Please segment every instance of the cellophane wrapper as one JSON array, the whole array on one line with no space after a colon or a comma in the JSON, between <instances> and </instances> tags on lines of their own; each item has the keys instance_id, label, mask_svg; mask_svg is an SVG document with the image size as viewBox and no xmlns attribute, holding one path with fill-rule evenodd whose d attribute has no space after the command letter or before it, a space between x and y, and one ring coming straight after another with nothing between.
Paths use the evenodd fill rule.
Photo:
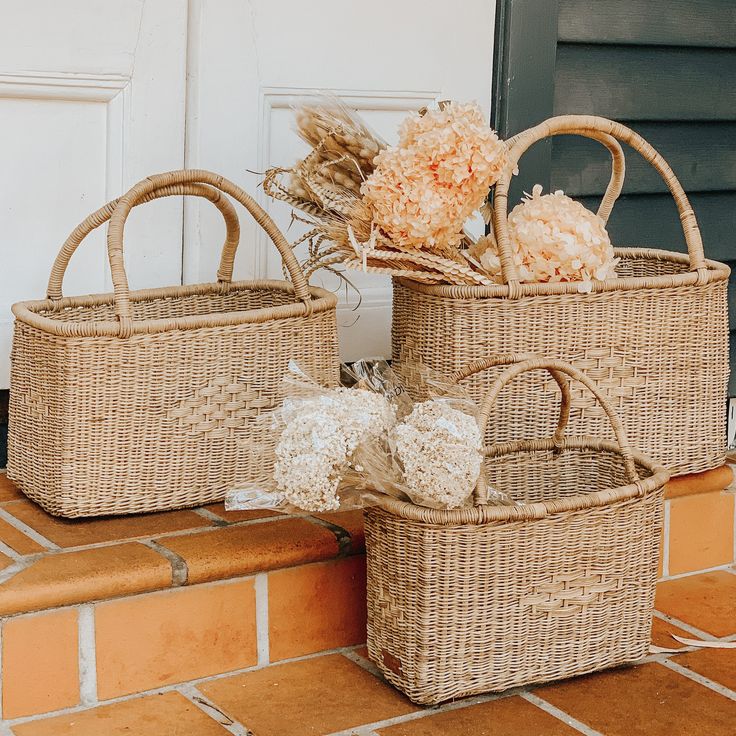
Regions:
<instances>
[{"instance_id":1,"label":"cellophane wrapper","mask_svg":"<svg viewBox=\"0 0 736 736\"><path fill-rule=\"evenodd\" d=\"M422 367L421 372L430 399L414 403L397 375L385 361L363 360L341 367L341 388L325 388L292 361L283 382L285 400L280 408L260 419L269 423L269 429L278 436L274 472L266 483L250 483L231 490L224 501L227 510L273 509L288 513L320 512L361 508L379 503L384 495L434 508L460 508L472 504L472 493L483 466L482 438L476 421L477 407L464 390L442 376ZM505 494L489 489L489 504L512 504ZM253 448L263 453L266 460L266 448Z\"/></svg>"}]
</instances>

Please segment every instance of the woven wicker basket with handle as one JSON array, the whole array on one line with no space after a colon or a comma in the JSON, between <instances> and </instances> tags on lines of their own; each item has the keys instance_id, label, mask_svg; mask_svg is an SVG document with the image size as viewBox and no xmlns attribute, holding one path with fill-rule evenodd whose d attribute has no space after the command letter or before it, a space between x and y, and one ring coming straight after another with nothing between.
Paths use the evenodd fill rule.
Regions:
<instances>
[{"instance_id":1,"label":"woven wicker basket with handle","mask_svg":"<svg viewBox=\"0 0 736 736\"><path fill-rule=\"evenodd\" d=\"M407 379L415 361L449 376L467 363L481 350L489 354L532 352L568 361L588 375L615 407L633 445L679 473L703 471L725 462L728 355L727 287L730 270L726 265L705 259L697 221L681 185L663 158L640 136L624 126L603 118L571 115L553 118L516 136L509 143L509 155L513 165L533 143L561 133L583 135L601 141L613 155L613 175L599 212L605 221L622 187L624 158L613 137L633 147L658 171L672 194L681 219L688 250L687 254L647 248L617 248L618 278L593 283L591 293L580 293L578 283L519 283L506 223L510 172L496 184L493 219L502 268L503 284L488 286L454 286L425 284L405 278L394 279L393 354L397 369ZM497 420L489 428L487 442L502 442L514 436L529 436L538 426L546 392L555 390L551 379L527 374L498 402ZM587 393L578 391L573 397L571 409L576 430L589 435L611 435L604 414ZM499 372L492 370L469 381L469 389L478 401Z\"/></svg>"},{"instance_id":2,"label":"woven wicker basket with handle","mask_svg":"<svg viewBox=\"0 0 736 736\"><path fill-rule=\"evenodd\" d=\"M560 360L502 355L473 363L455 376L459 381L498 366L511 365L493 382L479 409L480 427L498 420L497 398L513 379L544 368L562 394L561 413L552 438L540 440L517 440L486 447L486 475L479 480L471 507L450 511L422 507L387 497L379 505L366 511L366 539L368 570L368 653L390 682L418 703L431 704L458 697L572 676L642 659L648 652L662 518L662 490L670 473L628 447L625 431L609 401L583 373ZM591 392L611 424L616 440L566 435L575 384ZM509 494L520 506L486 506L488 485Z\"/></svg>"},{"instance_id":3,"label":"woven wicker basket with handle","mask_svg":"<svg viewBox=\"0 0 736 736\"><path fill-rule=\"evenodd\" d=\"M328 383L337 382L339 369L334 294L309 285L288 243L266 212L242 189L219 175L192 169L151 176L133 187L127 194L90 215L68 238L54 263L45 300L13 305L16 319L12 355L8 475L29 496L52 514L71 517L164 510L219 500L233 483L262 478L269 470L269 452L253 451L273 443L265 423L253 420L280 403L280 382L291 358ZM129 291L123 257L123 230L132 207L166 195L196 195L211 200L224 216L227 232L216 283ZM243 205L278 248L291 280L232 281L233 262L240 237L237 213L226 195ZM62 280L70 259L87 234L110 219L107 247L115 293L62 298Z\"/></svg>"}]
</instances>

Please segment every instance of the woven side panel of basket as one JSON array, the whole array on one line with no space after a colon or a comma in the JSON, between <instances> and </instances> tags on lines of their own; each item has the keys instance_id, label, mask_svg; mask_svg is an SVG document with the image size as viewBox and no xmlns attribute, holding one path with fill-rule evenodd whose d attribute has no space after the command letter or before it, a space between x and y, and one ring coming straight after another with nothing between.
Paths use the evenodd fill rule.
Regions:
<instances>
[{"instance_id":1,"label":"woven side panel of basket","mask_svg":"<svg viewBox=\"0 0 736 736\"><path fill-rule=\"evenodd\" d=\"M16 320L14 337L9 476L22 480L22 490L52 513L67 516L87 516L150 511L196 505L218 500L233 483L262 478L268 473L273 441L265 421L257 422L257 417L280 403L279 386L291 358L306 370L328 382L337 380L338 357L334 309L303 317L229 326L119 337L59 337ZM223 312L236 303L255 299L265 307L273 295L262 291L242 294L234 293L135 304L139 314ZM97 312L111 311L113 305L104 305ZM82 311L72 311L77 320Z\"/></svg>"},{"instance_id":2,"label":"woven side panel of basket","mask_svg":"<svg viewBox=\"0 0 736 736\"><path fill-rule=\"evenodd\" d=\"M530 352L566 360L595 380L621 418L632 446L678 473L703 471L725 462L725 407L728 366L727 280L720 280L701 285L582 294L540 295L515 300L500 298L457 299L412 288L405 282L394 281L393 328L393 355L397 369L410 383L417 373L411 366L418 362L449 376L479 355ZM555 385L545 376L526 374L499 399L487 435L488 443L551 434L555 424L546 409ZM588 394L580 393L573 398L571 431L577 434L611 437L606 419ZM654 258L623 259L621 272L637 276L661 275L678 271L676 264ZM500 372L497 368L472 377L465 385L478 401Z\"/></svg>"},{"instance_id":3,"label":"woven side panel of basket","mask_svg":"<svg viewBox=\"0 0 736 736\"><path fill-rule=\"evenodd\" d=\"M498 691L528 683L554 680L642 659L648 652L661 523L662 489L646 496L599 508L553 515L533 522L504 522L474 526L440 526L405 520L374 507L365 513L368 568L368 647L371 659L377 663L387 678L417 703L430 704L487 691Z\"/></svg>"}]
</instances>

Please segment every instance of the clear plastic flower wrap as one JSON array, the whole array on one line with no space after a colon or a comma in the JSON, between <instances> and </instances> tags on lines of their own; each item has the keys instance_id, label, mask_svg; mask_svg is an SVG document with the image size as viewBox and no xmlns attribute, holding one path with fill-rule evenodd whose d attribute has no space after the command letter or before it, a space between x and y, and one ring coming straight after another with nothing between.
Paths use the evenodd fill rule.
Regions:
<instances>
[{"instance_id":1,"label":"clear plastic flower wrap","mask_svg":"<svg viewBox=\"0 0 736 736\"><path fill-rule=\"evenodd\" d=\"M342 387L326 389L292 362L283 384L285 399L281 407L264 418L277 437L272 477L265 483L253 483L231 490L226 497L227 510L270 508L287 512L318 512L365 507L379 502L381 493L432 508L458 508L471 504L472 494L483 465L482 437L476 419L477 407L464 391L443 377L422 368L420 373L430 399L415 404L386 361L361 361L342 368ZM492 503L511 503L504 494L491 494Z\"/></svg>"}]
</instances>

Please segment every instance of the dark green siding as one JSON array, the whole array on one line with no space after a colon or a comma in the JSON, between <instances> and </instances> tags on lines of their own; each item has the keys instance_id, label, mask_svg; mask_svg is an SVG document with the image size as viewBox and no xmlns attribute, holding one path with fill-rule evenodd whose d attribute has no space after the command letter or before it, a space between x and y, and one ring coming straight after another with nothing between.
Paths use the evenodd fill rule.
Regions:
<instances>
[{"instance_id":1,"label":"dark green siding","mask_svg":"<svg viewBox=\"0 0 736 736\"><path fill-rule=\"evenodd\" d=\"M688 192L701 227L707 256L736 266L736 0L616 0L559 0L552 113L591 113L613 118L637 130L663 154ZM676 209L662 181L638 154L627 148L627 176L624 191L608 224L612 239L616 245L647 245L681 251L685 249ZM549 183L594 208L611 174L608 154L599 144L572 137L557 137L552 144ZM732 341L732 355L736 356L736 281L734 277L730 294ZM731 394L736 396L736 376L732 376Z\"/></svg>"}]
</instances>

